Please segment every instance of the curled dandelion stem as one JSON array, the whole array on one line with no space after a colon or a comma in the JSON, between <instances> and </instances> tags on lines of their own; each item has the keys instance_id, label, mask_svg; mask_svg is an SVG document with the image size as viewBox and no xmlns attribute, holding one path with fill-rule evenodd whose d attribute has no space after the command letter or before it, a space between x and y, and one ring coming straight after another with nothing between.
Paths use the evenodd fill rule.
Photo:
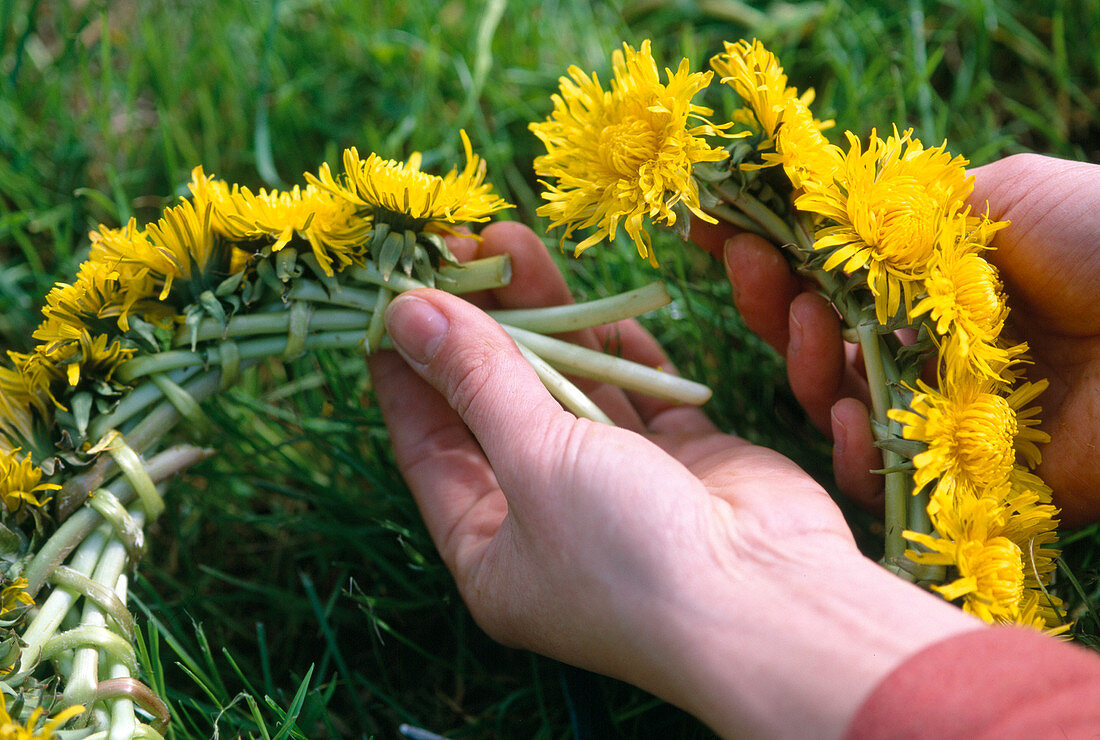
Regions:
<instances>
[{"instance_id":1,"label":"curled dandelion stem","mask_svg":"<svg viewBox=\"0 0 1100 740\"><path fill-rule=\"evenodd\" d=\"M66 566L58 566L50 580L54 585L74 591L95 603L100 609L108 614L128 641L132 641L135 633L134 620L128 609L110 588Z\"/></svg>"},{"instance_id":2,"label":"curled dandelion stem","mask_svg":"<svg viewBox=\"0 0 1100 740\"><path fill-rule=\"evenodd\" d=\"M50 660L64 652L85 647L93 648L104 651L126 665L132 673L138 670L137 658L133 648L124 638L104 627L93 625L83 625L53 636L42 647L39 660Z\"/></svg>"},{"instance_id":3,"label":"curled dandelion stem","mask_svg":"<svg viewBox=\"0 0 1100 740\"><path fill-rule=\"evenodd\" d=\"M84 507L72 514L64 522L42 546L28 567L25 576L28 582L27 591L32 597L36 595L52 573L74 549L82 549L91 538L91 534L103 521L103 517L91 507ZM170 477L212 455L212 450L186 445L177 445L157 454L146 462L146 469L155 483ZM110 491L121 503L127 504L136 494L127 479L120 478L108 487ZM76 554L70 567L86 575L90 573L98 554L86 571L78 567ZM46 608L41 607L36 623ZM54 590L55 595L62 590Z\"/></svg>"}]
</instances>

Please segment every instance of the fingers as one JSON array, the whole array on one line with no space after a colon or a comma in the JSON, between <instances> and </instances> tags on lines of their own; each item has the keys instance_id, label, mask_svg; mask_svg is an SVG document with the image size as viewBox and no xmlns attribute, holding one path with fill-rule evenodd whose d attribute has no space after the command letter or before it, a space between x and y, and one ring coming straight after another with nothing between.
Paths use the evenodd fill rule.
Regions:
<instances>
[{"instance_id":1,"label":"fingers","mask_svg":"<svg viewBox=\"0 0 1100 740\"><path fill-rule=\"evenodd\" d=\"M987 258L998 265L1012 301L1041 317L1046 327L1065 333L1078 334L1100 331L1100 312L1095 311L1095 296L1100 284L1100 221L1093 215L1100 211L1100 166L1031 154L1019 154L974 169L974 191L969 201L977 213L984 213L988 204L990 217L1011 223L994 236L993 243L997 248Z\"/></svg>"},{"instance_id":2,"label":"fingers","mask_svg":"<svg viewBox=\"0 0 1100 740\"><path fill-rule=\"evenodd\" d=\"M693 216L691 224L690 237L693 242L719 260L723 260L723 252L724 246L729 239L742 232L724 222L710 223Z\"/></svg>"},{"instance_id":3,"label":"fingers","mask_svg":"<svg viewBox=\"0 0 1100 740\"><path fill-rule=\"evenodd\" d=\"M635 320L627 320L597 329L597 335L606 352L640 364L674 374L678 372L654 337ZM627 392L627 396L633 405L644 428L654 433L671 432L711 432L717 430L699 407L682 405L637 393Z\"/></svg>"},{"instance_id":4,"label":"fingers","mask_svg":"<svg viewBox=\"0 0 1100 740\"><path fill-rule=\"evenodd\" d=\"M751 234L738 234L726 242L724 252L725 266L733 291L736 306L749 328L777 351L783 354L788 344L788 310L791 303L801 291L799 283L779 250L761 237Z\"/></svg>"},{"instance_id":5,"label":"fingers","mask_svg":"<svg viewBox=\"0 0 1100 740\"><path fill-rule=\"evenodd\" d=\"M830 411L839 399L849 396L868 401L867 385L848 360L845 344L842 339L840 318L829 302L822 296L812 293L801 293L791 303L789 313L789 341L786 350L788 376L791 389L813 423L827 435L831 434Z\"/></svg>"},{"instance_id":6,"label":"fingers","mask_svg":"<svg viewBox=\"0 0 1100 740\"><path fill-rule=\"evenodd\" d=\"M572 416L563 412L502 328L482 312L461 299L439 291L417 290L396 297L387 311L386 322L390 338L409 366L440 394L474 436L504 490L529 490L540 476L535 453L564 425L575 421ZM429 497L433 485L454 486L431 464L418 471L419 455L431 452L441 431L425 433L414 431L401 442L407 445L406 453L412 460L412 468L405 471L411 487ZM438 514L443 534L456 523L471 499L466 499ZM446 442L467 446L462 437L448 428L443 434Z\"/></svg>"},{"instance_id":7,"label":"fingers","mask_svg":"<svg viewBox=\"0 0 1100 740\"><path fill-rule=\"evenodd\" d=\"M839 489L855 501L871 511L880 511L883 505L883 477L869 471L883 468L881 452L874 445L868 409L864 404L854 398L843 398L832 407L830 419L834 441L833 454L834 475Z\"/></svg>"},{"instance_id":8,"label":"fingers","mask_svg":"<svg viewBox=\"0 0 1100 740\"><path fill-rule=\"evenodd\" d=\"M847 347L842 338L840 318L827 299L815 293L805 292L780 251L764 239L751 234L738 234L725 243L724 256L737 307L748 327L786 358L790 387L811 420L822 432L834 438L834 471L841 490L868 508L882 507L882 478L869 472L882 466L880 453L874 445L865 404L870 402L866 382L852 364Z\"/></svg>"},{"instance_id":9,"label":"fingers","mask_svg":"<svg viewBox=\"0 0 1100 740\"><path fill-rule=\"evenodd\" d=\"M446 235L445 240L448 248L458 261L458 262L463 263L477 258L478 244L477 238L472 235L467 227L461 226L456 229L455 233Z\"/></svg>"}]
</instances>

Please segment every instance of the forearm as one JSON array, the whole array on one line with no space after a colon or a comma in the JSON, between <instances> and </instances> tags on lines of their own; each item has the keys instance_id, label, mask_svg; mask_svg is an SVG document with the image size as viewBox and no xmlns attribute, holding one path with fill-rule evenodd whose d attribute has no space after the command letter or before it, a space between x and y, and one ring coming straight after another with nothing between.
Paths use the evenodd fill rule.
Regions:
<instances>
[{"instance_id":1,"label":"forearm","mask_svg":"<svg viewBox=\"0 0 1100 740\"><path fill-rule=\"evenodd\" d=\"M649 690L695 714L724 736L839 737L867 696L892 670L925 647L962 632L982 628L982 624L951 605L899 579L867 559L852 554L825 568L818 565L776 574L772 581L748 583L699 583L698 597L671 607L663 637L655 638L653 652L659 665L646 680Z\"/></svg>"}]
</instances>

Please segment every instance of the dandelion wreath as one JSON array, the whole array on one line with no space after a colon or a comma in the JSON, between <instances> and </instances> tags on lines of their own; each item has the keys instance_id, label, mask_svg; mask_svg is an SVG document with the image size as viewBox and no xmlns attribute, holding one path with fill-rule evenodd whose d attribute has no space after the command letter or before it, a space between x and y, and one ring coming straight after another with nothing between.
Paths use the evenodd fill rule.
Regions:
<instances>
[{"instance_id":1,"label":"dandelion wreath","mask_svg":"<svg viewBox=\"0 0 1100 740\"><path fill-rule=\"evenodd\" d=\"M511 273L505 257L456 265L445 239L510 207L485 180L486 167L462 132L467 164L442 176L422 172L418 154L402 162L346 150L339 175L325 165L289 191L251 191L194 169L188 196L171 205L152 223L99 229L91 234L91 252L73 281L51 289L29 354L9 353L10 366L0 367L0 628L0 726L5 737L47 738L64 726L65 738L160 738L170 720L168 706L142 679L135 646L136 623L127 606L128 578L145 550L145 527L162 513L167 479L214 452L191 444L173 444L170 431L182 419L200 431L206 424L201 402L230 387L252 366L325 349L375 350L385 345L383 314L395 292L427 285L461 293L503 286ZM585 304L495 313L552 393L577 415L608 422L607 417L562 374L596 378L676 402L703 403L710 391L697 383L545 336L640 315L670 302L663 285L654 285Z\"/></svg>"},{"instance_id":2,"label":"dandelion wreath","mask_svg":"<svg viewBox=\"0 0 1100 740\"><path fill-rule=\"evenodd\" d=\"M597 77L573 66L561 80L550 116L530 126L547 150L534 164L546 187L539 212L562 230L562 244L578 230L591 232L574 247L577 255L623 230L653 267L659 265L645 223L669 226L687 237L692 217L711 223L722 221L766 237L781 246L795 272L813 279L841 315L847 338L861 347L872 403L872 431L885 461L885 567L928 587L986 621L1024 624L1057 633L1068 629L1061 601L1046 590L1055 568L1057 513L1049 488L1033 471L1048 436L1038 429L1040 408L1034 403L1047 382L1024 380L1028 346L1007 341L1001 333L1009 311L997 269L984 258L994 234L1010 224L993 221L966 204L973 187L965 159L893 127L885 138L873 130L866 141L847 131L839 145L825 137L832 123L816 119L811 110L814 94L791 86L777 58L758 41L729 43L710 62L713 71L692 73L689 59L661 75L647 40L637 49L627 44L613 54L613 76L606 90ZM737 97L731 120L720 122L693 98L713 83ZM935 384L921 380L928 365L934 368ZM902 330L916 339L907 345L898 340Z\"/></svg>"}]
</instances>

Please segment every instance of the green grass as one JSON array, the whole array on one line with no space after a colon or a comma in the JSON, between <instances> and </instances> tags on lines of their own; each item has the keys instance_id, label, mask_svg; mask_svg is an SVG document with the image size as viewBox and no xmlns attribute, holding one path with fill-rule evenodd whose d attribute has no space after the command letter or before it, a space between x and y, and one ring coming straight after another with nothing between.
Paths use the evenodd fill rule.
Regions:
<instances>
[{"instance_id":1,"label":"green grass","mask_svg":"<svg viewBox=\"0 0 1100 740\"><path fill-rule=\"evenodd\" d=\"M816 87L818 113L860 133L896 123L981 163L1024 149L1095 161L1099 156L1100 2L1035 1L745 3L644 0L635 3L541 2L416 3L348 0L63 2L12 0L0 5L0 346L27 349L36 309L50 284L73 274L95 225L148 219L186 183L192 166L253 187L290 183L349 146L395 158L423 150L426 163L449 167L460 155L459 127L468 130L497 187L517 208L511 216L534 224L538 195L530 164L539 149L526 124L547 114L557 78L570 63L607 74L611 48L648 37L669 66L686 54L700 67L725 39L758 36L781 57L794 85ZM473 624L442 567L395 468L362 365L335 353L261 368L209 408L220 454L173 486L136 586L150 682L168 687L175 737L393 736L405 722L456 737L565 737L570 731L555 663L494 645ZM715 265L661 237L658 247L677 302L647 321L686 373L717 386L709 411L722 426L791 455L828 485L828 451L785 387L781 362L743 328ZM608 681L605 702L625 737L707 737L699 723L631 688ZM654 278L626 244L560 260L579 296L616 293ZM1097 602L1097 530L1074 532L1065 557L1087 603ZM1080 606L1082 637L1094 640L1100 624ZM715 95L709 102L721 111L731 103Z\"/></svg>"}]
</instances>

